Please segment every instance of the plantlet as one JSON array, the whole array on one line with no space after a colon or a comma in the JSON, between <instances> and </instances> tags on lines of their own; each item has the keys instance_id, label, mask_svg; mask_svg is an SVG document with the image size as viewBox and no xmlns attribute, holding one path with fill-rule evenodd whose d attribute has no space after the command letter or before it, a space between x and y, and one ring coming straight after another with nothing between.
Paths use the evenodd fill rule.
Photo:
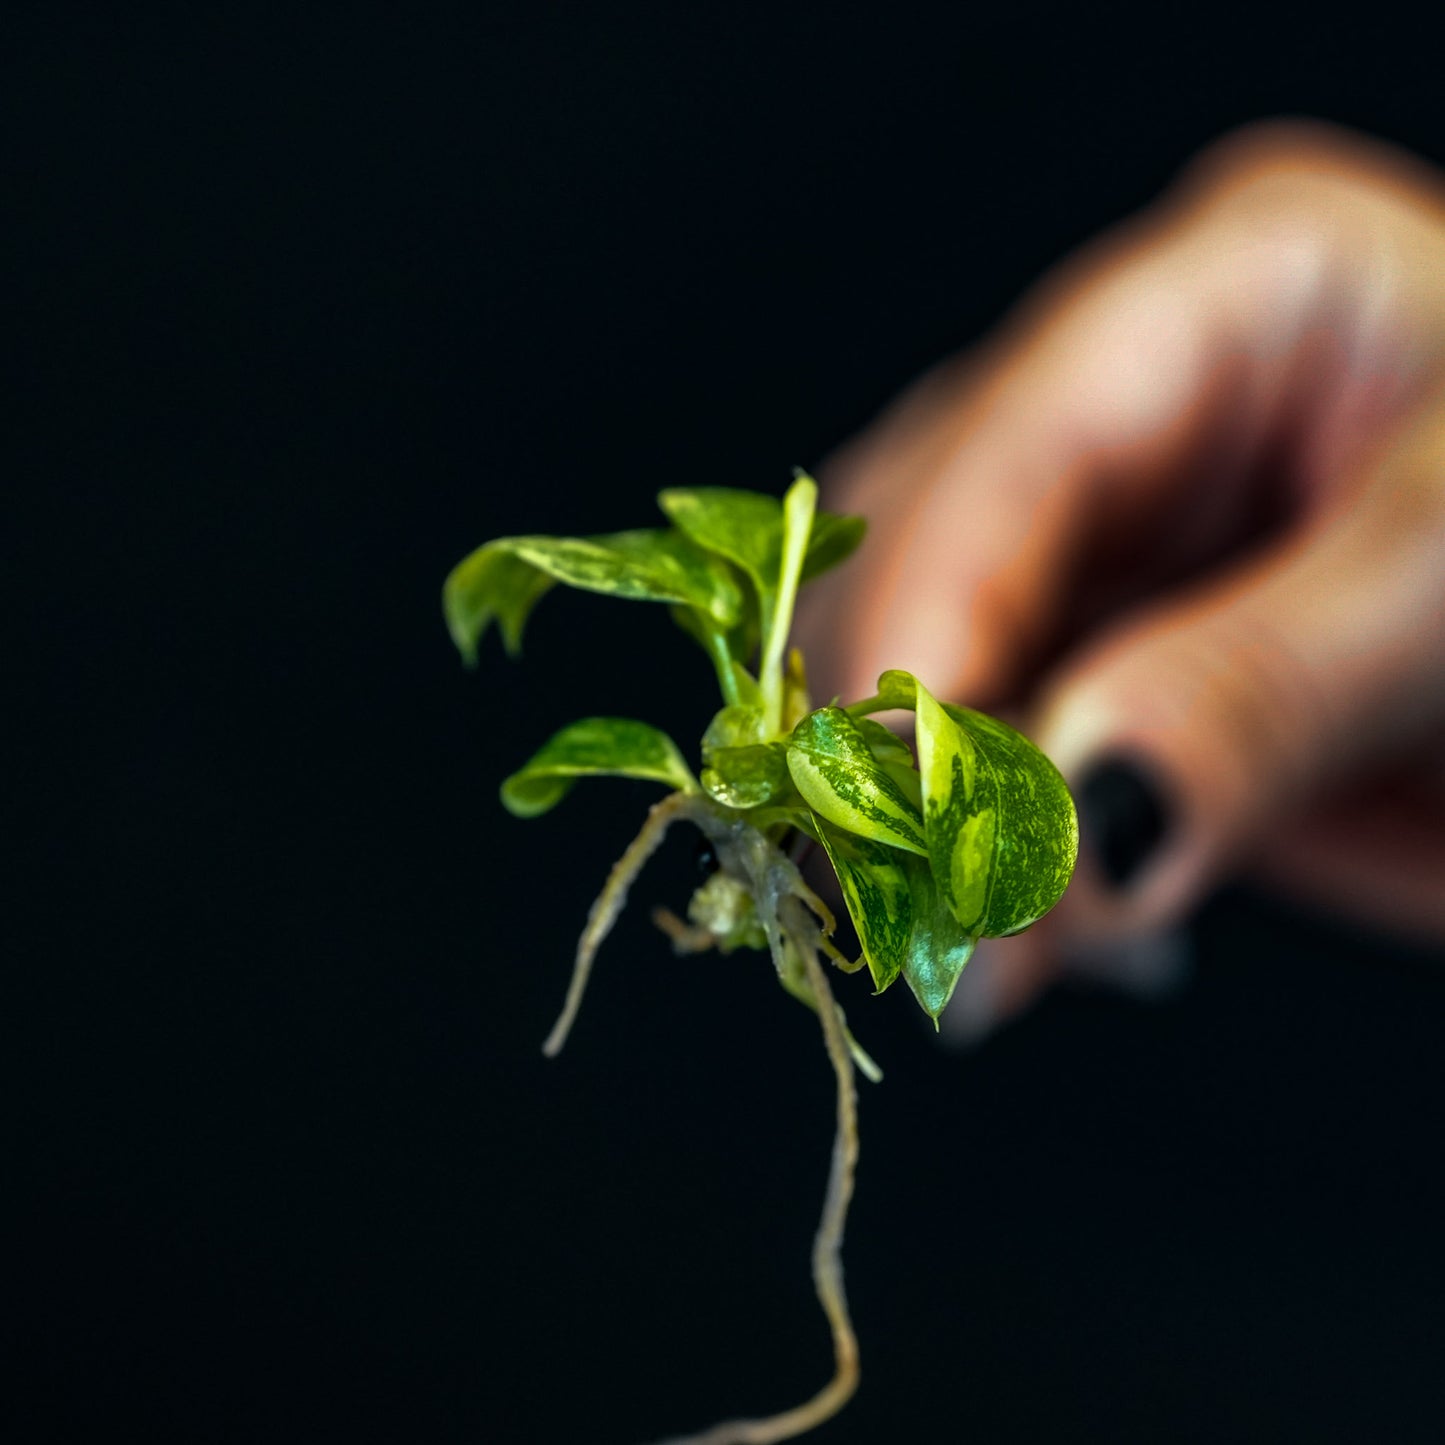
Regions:
<instances>
[{"instance_id":1,"label":"plantlet","mask_svg":"<svg viewBox=\"0 0 1445 1445\"><path fill-rule=\"evenodd\" d=\"M852 1036L828 984L825 961L851 973L866 965L878 994L902 977L935 1026L979 937L1015 934L1039 919L1061 896L1076 862L1077 832L1073 803L1057 770L1024 737L996 719L939 701L909 672L885 671L874 696L846 705L810 706L803 659L787 640L799 586L845 559L864 537L864 520L817 512L814 481L800 473L784 499L723 488L669 489L658 500L672 526L583 538L528 536L493 540L463 559L446 580L443 605L451 634L469 666L494 620L509 653L516 655L531 608L557 583L618 597L662 602L713 662L724 703L704 730L696 774L670 738L642 721L594 716L563 728L501 786L502 801L516 816L535 817L556 805L580 776L610 774L651 780L668 788L610 874L581 935L564 1008L543 1049L555 1056L576 1018L595 955L624 905L630 885L673 821L687 820L704 833L719 866L688 903L686 922L661 909L654 916L679 951L768 949L784 988L818 1014L836 1082L836 1134L828 1186L813 1252L813 1279L835 1343L835 1375L810 1401L776 1416L726 1422L670 1445L765 1445L801 1434L834 1415L857 1388L858 1354L843 1287L840 1250L858 1150L853 1068L876 1082L882 1074ZM850 962L833 943L834 918L799 872L794 850L812 841L824 849L857 932L863 956ZM894 708L914 712L917 754L871 715Z\"/></svg>"}]
</instances>

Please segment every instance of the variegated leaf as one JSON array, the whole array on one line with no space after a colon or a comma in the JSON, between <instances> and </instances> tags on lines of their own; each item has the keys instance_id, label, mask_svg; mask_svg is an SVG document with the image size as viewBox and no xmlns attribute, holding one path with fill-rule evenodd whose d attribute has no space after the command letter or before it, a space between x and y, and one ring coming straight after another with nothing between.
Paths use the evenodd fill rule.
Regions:
<instances>
[{"instance_id":1,"label":"variegated leaf","mask_svg":"<svg viewBox=\"0 0 1445 1445\"><path fill-rule=\"evenodd\" d=\"M836 875L877 992L881 993L897 979L907 960L912 927L913 906L908 871L914 856L832 825L816 813L812 820ZM917 866L928 867L920 859Z\"/></svg>"},{"instance_id":2,"label":"variegated leaf","mask_svg":"<svg viewBox=\"0 0 1445 1445\"><path fill-rule=\"evenodd\" d=\"M772 496L730 487L670 488L659 494L659 505L675 526L700 546L727 559L743 571L753 585L759 609L761 635L767 637L776 603L783 539L783 510L780 501ZM863 518L820 513L814 517L800 574L805 582L845 560L860 543L867 528Z\"/></svg>"},{"instance_id":3,"label":"variegated leaf","mask_svg":"<svg viewBox=\"0 0 1445 1445\"><path fill-rule=\"evenodd\" d=\"M559 730L524 766L501 784L501 799L508 810L518 817L534 817L549 810L563 798L578 777L593 775L625 776L661 783L673 789L696 791L697 785L678 749L667 735L645 723L628 719L596 717L581 720Z\"/></svg>"},{"instance_id":4,"label":"variegated leaf","mask_svg":"<svg viewBox=\"0 0 1445 1445\"><path fill-rule=\"evenodd\" d=\"M497 539L476 550L453 569L444 586L443 606L452 637L468 664L475 663L478 644L493 618L499 621L509 650L516 652L529 611L554 582L594 592L631 599L681 604L698 611L724 632L739 623L744 600L728 567L675 530L645 529L589 538L530 536Z\"/></svg>"},{"instance_id":5,"label":"variegated leaf","mask_svg":"<svg viewBox=\"0 0 1445 1445\"><path fill-rule=\"evenodd\" d=\"M971 710L940 703L920 684L916 684L917 738L929 856L940 894L954 917L968 932L993 937L1019 932L1036 921L1058 901L1071 876L1077 853L1077 822L1073 803L1063 780L1049 760L1022 735L996 719Z\"/></svg>"},{"instance_id":6,"label":"variegated leaf","mask_svg":"<svg viewBox=\"0 0 1445 1445\"><path fill-rule=\"evenodd\" d=\"M909 879L912 897L912 925L909 947L903 970L905 980L922 1008L936 1022L950 999L976 944L976 936L958 922L940 897L931 868L921 860L909 858Z\"/></svg>"},{"instance_id":7,"label":"variegated leaf","mask_svg":"<svg viewBox=\"0 0 1445 1445\"><path fill-rule=\"evenodd\" d=\"M708 760L700 779L704 789L717 801L731 808L750 809L766 805L785 806L796 805L800 801L791 783L786 758L785 746L779 742L774 743L715 748L708 753Z\"/></svg>"},{"instance_id":8,"label":"variegated leaf","mask_svg":"<svg viewBox=\"0 0 1445 1445\"><path fill-rule=\"evenodd\" d=\"M949 999L977 941L962 928L939 899L927 860L834 827L815 814L812 820L832 864L877 990L881 992L902 975L919 1003L935 1022Z\"/></svg>"},{"instance_id":9,"label":"variegated leaf","mask_svg":"<svg viewBox=\"0 0 1445 1445\"><path fill-rule=\"evenodd\" d=\"M927 857L922 815L917 806L875 758L858 724L838 707L826 707L809 714L792 732L787 751L788 769L799 792L817 814L833 824L870 839Z\"/></svg>"}]
</instances>

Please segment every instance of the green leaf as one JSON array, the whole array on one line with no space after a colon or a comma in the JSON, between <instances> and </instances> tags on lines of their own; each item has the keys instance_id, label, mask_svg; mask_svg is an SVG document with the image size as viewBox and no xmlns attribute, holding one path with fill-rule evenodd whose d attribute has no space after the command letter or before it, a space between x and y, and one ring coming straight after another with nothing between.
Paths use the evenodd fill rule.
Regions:
<instances>
[{"instance_id":1,"label":"green leaf","mask_svg":"<svg viewBox=\"0 0 1445 1445\"><path fill-rule=\"evenodd\" d=\"M638 529L587 539L590 543L624 560L628 569L618 569L622 587L596 586L591 590L607 591L617 595L633 595L623 588L637 587L639 596L646 592L645 600L684 602L712 618L721 628L730 629L742 620L744 599L731 570L675 529ZM587 581L579 580L572 585L588 586Z\"/></svg>"},{"instance_id":2,"label":"green leaf","mask_svg":"<svg viewBox=\"0 0 1445 1445\"><path fill-rule=\"evenodd\" d=\"M669 488L658 495L659 506L677 528L697 545L728 560L749 577L758 606L761 633L766 637L776 599L777 574L782 553L783 521L780 500L762 493L730 488Z\"/></svg>"},{"instance_id":3,"label":"green leaf","mask_svg":"<svg viewBox=\"0 0 1445 1445\"><path fill-rule=\"evenodd\" d=\"M936 1024L975 948L977 938L957 921L939 896L932 870L920 860L910 858L909 877L912 899L912 927L908 952L903 969L905 980L922 1008Z\"/></svg>"},{"instance_id":4,"label":"green leaf","mask_svg":"<svg viewBox=\"0 0 1445 1445\"><path fill-rule=\"evenodd\" d=\"M717 748L712 751L701 775L702 786L715 800L731 808L750 809L769 804L788 806L799 802L790 781L785 747L780 741L767 744Z\"/></svg>"},{"instance_id":5,"label":"green leaf","mask_svg":"<svg viewBox=\"0 0 1445 1445\"><path fill-rule=\"evenodd\" d=\"M907 959L913 912L908 862L914 856L832 825L815 813L812 819L835 872L848 912L852 919L877 992L881 993L897 979Z\"/></svg>"},{"instance_id":6,"label":"green leaf","mask_svg":"<svg viewBox=\"0 0 1445 1445\"><path fill-rule=\"evenodd\" d=\"M838 878L843 897L856 930L877 991L881 993L902 975L922 1007L936 1021L946 1005L977 941L962 928L939 899L927 860L839 829L814 814L813 822Z\"/></svg>"},{"instance_id":7,"label":"green leaf","mask_svg":"<svg viewBox=\"0 0 1445 1445\"><path fill-rule=\"evenodd\" d=\"M659 505L675 526L698 545L722 557L741 569L751 582L758 605L758 634L765 638L769 633L776 604L783 545L784 522L782 502L770 495L731 487L671 488L659 493ZM819 513L814 516L802 564L801 579L806 581L841 563L856 549L866 532L866 521L861 517Z\"/></svg>"},{"instance_id":8,"label":"green leaf","mask_svg":"<svg viewBox=\"0 0 1445 1445\"><path fill-rule=\"evenodd\" d=\"M477 647L491 621L497 618L510 652L516 652L529 611L554 582L594 592L631 599L682 604L697 610L723 631L734 627L741 619L744 600L728 567L674 530L643 529L590 538L527 536L496 539L469 555L450 573L443 590L444 610L453 639L468 663L475 663Z\"/></svg>"},{"instance_id":9,"label":"green leaf","mask_svg":"<svg viewBox=\"0 0 1445 1445\"><path fill-rule=\"evenodd\" d=\"M855 726L874 757L882 765L890 765L912 769L914 764L913 755L907 743L888 728L870 718L855 720Z\"/></svg>"},{"instance_id":10,"label":"green leaf","mask_svg":"<svg viewBox=\"0 0 1445 1445\"><path fill-rule=\"evenodd\" d=\"M447 577L443 591L443 606L449 632L468 667L476 664L478 644L493 619L497 620L507 652L514 657L519 653L524 625L535 603L555 584L553 578L515 555L504 541L486 544L469 555Z\"/></svg>"},{"instance_id":11,"label":"green leaf","mask_svg":"<svg viewBox=\"0 0 1445 1445\"><path fill-rule=\"evenodd\" d=\"M816 515L802 569L801 580L806 582L846 560L863 540L867 529L867 522L862 516L840 515L820 512Z\"/></svg>"},{"instance_id":12,"label":"green leaf","mask_svg":"<svg viewBox=\"0 0 1445 1445\"><path fill-rule=\"evenodd\" d=\"M795 786L814 812L833 824L858 835L924 856L928 855L922 816L917 806L873 754L859 725L841 708L827 706L808 715L794 729L787 750L787 764Z\"/></svg>"},{"instance_id":13,"label":"green leaf","mask_svg":"<svg viewBox=\"0 0 1445 1445\"><path fill-rule=\"evenodd\" d=\"M508 810L518 817L534 817L549 810L564 797L577 777L593 775L624 776L663 783L671 788L694 792L698 787L678 749L667 735L645 723L628 719L595 717L583 719L559 730L522 768L501 783L501 800Z\"/></svg>"},{"instance_id":14,"label":"green leaf","mask_svg":"<svg viewBox=\"0 0 1445 1445\"><path fill-rule=\"evenodd\" d=\"M762 742L767 734L761 705L725 705L712 718L703 736L701 746L705 762L718 749L744 747Z\"/></svg>"},{"instance_id":15,"label":"green leaf","mask_svg":"<svg viewBox=\"0 0 1445 1445\"><path fill-rule=\"evenodd\" d=\"M878 697L881 709L914 709L917 681L912 674L900 669L889 669L880 675L878 682Z\"/></svg>"},{"instance_id":16,"label":"green leaf","mask_svg":"<svg viewBox=\"0 0 1445 1445\"><path fill-rule=\"evenodd\" d=\"M1067 787L1052 763L1022 735L996 719L974 711L938 703L921 683L916 684L917 738L929 856L939 893L953 916L968 932L995 938L1024 930L1054 906L1068 884L1077 856L1077 819Z\"/></svg>"}]
</instances>

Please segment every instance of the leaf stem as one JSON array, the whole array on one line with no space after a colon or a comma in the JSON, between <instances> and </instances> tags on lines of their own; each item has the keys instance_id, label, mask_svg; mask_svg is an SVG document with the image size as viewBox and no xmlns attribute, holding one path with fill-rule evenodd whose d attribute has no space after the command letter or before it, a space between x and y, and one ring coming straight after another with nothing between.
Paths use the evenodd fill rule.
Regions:
<instances>
[{"instance_id":1,"label":"leaf stem","mask_svg":"<svg viewBox=\"0 0 1445 1445\"><path fill-rule=\"evenodd\" d=\"M708 652L714 666L725 705L739 705L742 699L738 686L732 653L724 634L708 626L704 631Z\"/></svg>"}]
</instances>

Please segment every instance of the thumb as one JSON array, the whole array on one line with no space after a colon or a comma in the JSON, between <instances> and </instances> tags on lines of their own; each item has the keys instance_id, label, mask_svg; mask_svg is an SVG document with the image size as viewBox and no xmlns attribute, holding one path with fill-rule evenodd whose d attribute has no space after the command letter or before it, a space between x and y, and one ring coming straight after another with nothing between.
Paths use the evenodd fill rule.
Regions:
<instances>
[{"instance_id":1,"label":"thumb","mask_svg":"<svg viewBox=\"0 0 1445 1445\"><path fill-rule=\"evenodd\" d=\"M1268 828L1427 734L1445 715L1445 398L1442 393L1411 434L1359 485L1343 490L1269 551L1135 614L1092 643L1047 685L1032 734L1074 786L1080 804L1082 849L1079 876L1067 899L1068 931L1083 938L1162 928L1181 916Z\"/></svg>"}]
</instances>

